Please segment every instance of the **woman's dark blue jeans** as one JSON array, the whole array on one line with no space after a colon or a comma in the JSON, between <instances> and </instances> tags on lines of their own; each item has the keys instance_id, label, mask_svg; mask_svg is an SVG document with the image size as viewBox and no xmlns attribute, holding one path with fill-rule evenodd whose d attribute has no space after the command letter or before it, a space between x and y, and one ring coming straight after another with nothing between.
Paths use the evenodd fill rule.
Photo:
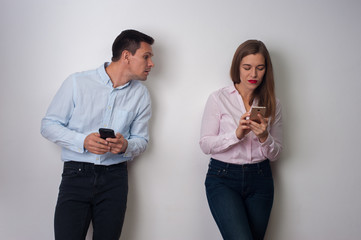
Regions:
<instances>
[{"instance_id":1,"label":"woman's dark blue jeans","mask_svg":"<svg viewBox=\"0 0 361 240\"><path fill-rule=\"evenodd\" d=\"M264 238L268 223L273 202L274 190L273 179L269 161L268 159L260 163L240 165L227 163L213 159L210 159L209 167L205 182L207 197L210 209L224 240L260 240Z\"/></svg>"},{"instance_id":2,"label":"woman's dark blue jeans","mask_svg":"<svg viewBox=\"0 0 361 240\"><path fill-rule=\"evenodd\" d=\"M60 185L58 199L55 214L55 240L81 240L85 239L90 222L92 221L93 229L93 240L119 240L125 215L128 190L128 181L127 162L109 166L102 166L89 163L73 162L65 162L62 177L62 181Z\"/></svg>"}]
</instances>

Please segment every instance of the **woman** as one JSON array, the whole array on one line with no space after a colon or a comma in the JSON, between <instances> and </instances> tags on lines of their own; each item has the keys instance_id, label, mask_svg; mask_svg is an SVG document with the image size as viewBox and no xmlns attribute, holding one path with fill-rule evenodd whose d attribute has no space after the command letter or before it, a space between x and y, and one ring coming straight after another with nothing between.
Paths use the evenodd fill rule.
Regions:
<instances>
[{"instance_id":1,"label":"woman","mask_svg":"<svg viewBox=\"0 0 361 240\"><path fill-rule=\"evenodd\" d=\"M265 234L273 202L274 190L270 162L278 159L282 149L282 131L281 108L279 101L275 98L272 64L268 51L263 43L257 40L248 40L240 45L234 55L230 72L233 85L222 88L210 95L206 104L202 121L200 147L205 154L212 154L205 183L208 202L212 214L222 235L224 240L263 239ZM258 114L258 120L249 120L250 112L253 106L265 106L266 110L265 116Z\"/></svg>"}]
</instances>

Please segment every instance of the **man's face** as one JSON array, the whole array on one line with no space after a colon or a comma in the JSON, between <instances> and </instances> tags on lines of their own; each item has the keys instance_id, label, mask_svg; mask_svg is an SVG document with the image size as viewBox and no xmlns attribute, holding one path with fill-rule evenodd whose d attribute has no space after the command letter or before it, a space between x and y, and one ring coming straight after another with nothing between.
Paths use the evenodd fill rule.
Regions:
<instances>
[{"instance_id":1,"label":"man's face","mask_svg":"<svg viewBox=\"0 0 361 240\"><path fill-rule=\"evenodd\" d=\"M143 42L141 42L140 47L141 48L137 49L134 55L130 55L128 59L129 61L129 67L130 71L131 79L137 80L141 80L145 81L150 72L152 67L154 67L154 64L151 58L152 58L153 54L151 45L147 43Z\"/></svg>"}]
</instances>

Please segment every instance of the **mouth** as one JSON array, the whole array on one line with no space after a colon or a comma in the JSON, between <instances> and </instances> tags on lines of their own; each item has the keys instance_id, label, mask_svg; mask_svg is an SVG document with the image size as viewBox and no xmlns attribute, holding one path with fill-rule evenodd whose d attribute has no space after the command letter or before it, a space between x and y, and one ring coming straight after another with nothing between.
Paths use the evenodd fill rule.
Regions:
<instances>
[{"instance_id":1,"label":"mouth","mask_svg":"<svg viewBox=\"0 0 361 240\"><path fill-rule=\"evenodd\" d=\"M248 82L252 84L255 84L259 81L255 80L251 79L253 80L248 80Z\"/></svg>"}]
</instances>

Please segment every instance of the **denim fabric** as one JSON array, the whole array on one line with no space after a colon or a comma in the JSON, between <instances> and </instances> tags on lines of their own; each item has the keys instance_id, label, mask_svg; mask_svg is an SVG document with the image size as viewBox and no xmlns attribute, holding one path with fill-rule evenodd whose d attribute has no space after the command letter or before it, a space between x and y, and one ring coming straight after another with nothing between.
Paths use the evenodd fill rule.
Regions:
<instances>
[{"instance_id":1,"label":"denim fabric","mask_svg":"<svg viewBox=\"0 0 361 240\"><path fill-rule=\"evenodd\" d=\"M75 240L85 239L90 222L92 220L93 228L93 240L118 240L120 236L125 215L128 189L128 181L127 162L109 166L95 165L90 163L70 162L65 162L59 191L58 200L55 212L55 239L60 240Z\"/></svg>"},{"instance_id":2,"label":"denim fabric","mask_svg":"<svg viewBox=\"0 0 361 240\"><path fill-rule=\"evenodd\" d=\"M263 239L265 234L268 223L273 202L274 189L272 173L268 159L260 163L240 165L226 163L211 158L205 182L207 197L210 209L224 240L242 240Z\"/></svg>"}]
</instances>

